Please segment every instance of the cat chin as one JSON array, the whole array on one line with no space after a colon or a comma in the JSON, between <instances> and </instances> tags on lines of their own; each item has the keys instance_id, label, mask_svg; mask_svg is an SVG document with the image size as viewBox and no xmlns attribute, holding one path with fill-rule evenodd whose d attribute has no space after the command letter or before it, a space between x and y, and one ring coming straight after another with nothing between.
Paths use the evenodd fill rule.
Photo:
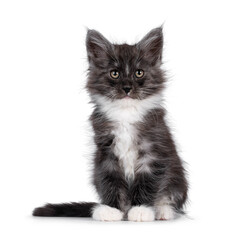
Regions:
<instances>
[{"instance_id":1,"label":"cat chin","mask_svg":"<svg viewBox=\"0 0 240 240\"><path fill-rule=\"evenodd\" d=\"M110 106L118 105L125 107L125 105L124 104L122 105L121 103L128 103L128 106L132 107L139 106L140 108L142 107L148 109L148 110L156 108L162 108L163 99L162 92L160 91L146 98L142 99L141 99L129 96L125 96L120 98L112 99L106 96L98 94L95 94L91 95L91 97L93 101L96 105L103 106L109 105Z\"/></svg>"}]
</instances>

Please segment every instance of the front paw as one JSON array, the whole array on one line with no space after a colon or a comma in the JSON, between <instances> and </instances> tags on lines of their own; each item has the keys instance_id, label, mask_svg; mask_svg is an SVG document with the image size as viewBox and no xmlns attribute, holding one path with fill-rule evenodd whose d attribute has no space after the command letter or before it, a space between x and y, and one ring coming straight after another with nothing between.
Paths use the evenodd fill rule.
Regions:
<instances>
[{"instance_id":1,"label":"front paw","mask_svg":"<svg viewBox=\"0 0 240 240\"><path fill-rule=\"evenodd\" d=\"M170 220L174 219L175 215L175 212L174 211L170 205L161 205L163 206L159 206L156 211L156 220Z\"/></svg>"},{"instance_id":2,"label":"front paw","mask_svg":"<svg viewBox=\"0 0 240 240\"><path fill-rule=\"evenodd\" d=\"M155 213L153 209L154 208L148 207L142 205L140 206L133 207L129 210L128 215L128 220L130 221L145 222L154 221L155 217Z\"/></svg>"},{"instance_id":3,"label":"front paw","mask_svg":"<svg viewBox=\"0 0 240 240\"><path fill-rule=\"evenodd\" d=\"M106 205L98 205L98 206L94 208L92 217L93 217L94 220L103 221L118 221L122 220L123 216L123 213L119 210L115 208L110 207Z\"/></svg>"}]
</instances>

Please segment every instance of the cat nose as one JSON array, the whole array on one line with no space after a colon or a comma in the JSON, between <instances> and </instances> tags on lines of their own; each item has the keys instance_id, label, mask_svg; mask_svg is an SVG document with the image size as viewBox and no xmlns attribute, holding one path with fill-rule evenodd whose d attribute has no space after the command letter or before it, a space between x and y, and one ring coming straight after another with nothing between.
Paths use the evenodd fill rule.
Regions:
<instances>
[{"instance_id":1,"label":"cat nose","mask_svg":"<svg viewBox=\"0 0 240 240\"><path fill-rule=\"evenodd\" d=\"M123 89L127 95L131 90L133 88L130 87L123 87Z\"/></svg>"}]
</instances>

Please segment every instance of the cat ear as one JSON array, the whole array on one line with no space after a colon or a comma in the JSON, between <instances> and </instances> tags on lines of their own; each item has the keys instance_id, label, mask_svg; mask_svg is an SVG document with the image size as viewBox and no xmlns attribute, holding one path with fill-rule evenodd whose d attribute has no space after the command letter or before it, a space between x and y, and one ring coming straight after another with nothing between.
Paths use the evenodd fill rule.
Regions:
<instances>
[{"instance_id":1,"label":"cat ear","mask_svg":"<svg viewBox=\"0 0 240 240\"><path fill-rule=\"evenodd\" d=\"M107 63L110 55L112 54L113 50L113 46L102 34L95 30L88 30L86 40L86 44L88 57L89 63L92 63L96 65L97 66L103 66L105 62L106 63Z\"/></svg>"},{"instance_id":2,"label":"cat ear","mask_svg":"<svg viewBox=\"0 0 240 240\"><path fill-rule=\"evenodd\" d=\"M158 62L161 62L162 57L163 39L162 27L161 27L151 30L138 44L137 42L137 47L138 47L140 51L140 55L153 65L154 65Z\"/></svg>"}]
</instances>

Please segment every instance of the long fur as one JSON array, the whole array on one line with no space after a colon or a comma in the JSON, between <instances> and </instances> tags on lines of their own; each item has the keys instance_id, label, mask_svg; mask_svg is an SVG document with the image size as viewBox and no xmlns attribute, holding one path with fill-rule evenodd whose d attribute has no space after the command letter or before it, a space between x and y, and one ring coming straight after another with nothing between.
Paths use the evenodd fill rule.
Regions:
<instances>
[{"instance_id":1,"label":"long fur","mask_svg":"<svg viewBox=\"0 0 240 240\"><path fill-rule=\"evenodd\" d=\"M166 113L162 103L162 92L164 88L165 78L164 73L161 67L163 41L162 28L156 28L151 31L138 43L134 45L124 44L120 45L112 44L98 32L94 30L88 30L86 42L89 64L88 82L86 86L94 105L94 110L90 119L95 134L94 139L96 150L94 158L93 183L101 201L102 206L94 203L48 204L43 207L34 209L33 216L93 216L97 220L115 221L121 220L123 216L132 221L151 221L155 219L173 219L176 213L182 212L187 198L188 186L182 162L178 155L174 141L165 120ZM119 79L113 79L109 73L113 70L118 71ZM136 77L135 72L139 69L145 72L141 78ZM126 87L129 91L125 91Z\"/></svg>"}]
</instances>

